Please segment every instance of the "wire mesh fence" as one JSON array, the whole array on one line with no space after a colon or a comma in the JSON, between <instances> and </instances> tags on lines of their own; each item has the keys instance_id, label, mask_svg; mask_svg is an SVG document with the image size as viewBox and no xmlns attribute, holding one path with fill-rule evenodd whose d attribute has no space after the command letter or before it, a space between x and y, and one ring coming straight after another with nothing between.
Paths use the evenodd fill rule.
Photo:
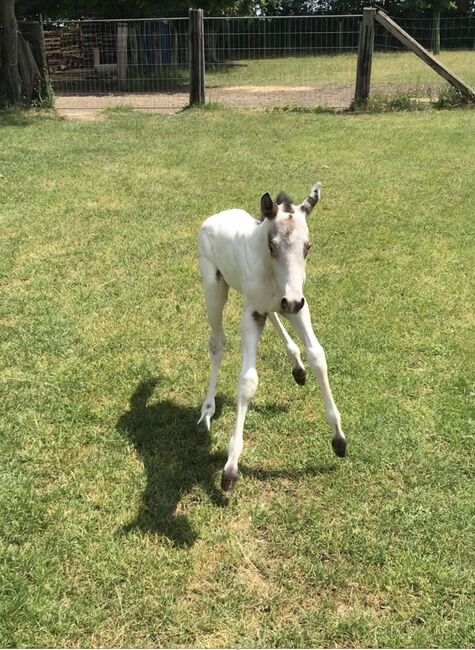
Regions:
<instances>
[{"instance_id":1,"label":"wire mesh fence","mask_svg":"<svg viewBox=\"0 0 475 650\"><path fill-rule=\"evenodd\" d=\"M188 20L179 18L118 21L78 21L61 23L45 29L45 43L53 89L58 95L105 95L113 93L162 93L179 90L187 92L189 81L188 56Z\"/></svg>"},{"instance_id":2,"label":"wire mesh fence","mask_svg":"<svg viewBox=\"0 0 475 650\"><path fill-rule=\"evenodd\" d=\"M204 19L204 41L207 99L236 106L251 107L278 105L323 105L342 108L350 105L354 92L356 62L361 16L352 14L279 17L225 17ZM67 102L81 96L88 96L91 106L101 106L101 98L125 96L128 103L144 108L179 108L187 103L189 86L188 18L138 20L92 21L73 21L45 26L45 44L54 92ZM444 84L380 25L376 25L373 88L377 91L428 85L439 86ZM454 63L454 71L470 76L475 68L475 20L470 16L440 19L440 45L444 56ZM399 18L398 23L426 48L430 49L433 42L433 26L431 18Z\"/></svg>"},{"instance_id":3,"label":"wire mesh fence","mask_svg":"<svg viewBox=\"0 0 475 650\"><path fill-rule=\"evenodd\" d=\"M440 40L440 49L445 50L475 50L475 16L459 16L457 17L441 17L439 26ZM424 47L429 50L434 47L434 22L433 18L409 17L395 18L399 25ZM376 32L375 46L376 50L403 50L404 46L387 32L383 27L378 26Z\"/></svg>"},{"instance_id":4,"label":"wire mesh fence","mask_svg":"<svg viewBox=\"0 0 475 650\"><path fill-rule=\"evenodd\" d=\"M314 104L349 105L348 93L338 97L333 91L335 83L334 74L338 56L340 57L338 86L347 87L350 95L355 73L355 59L358 43L360 15L332 15L321 16L205 18L205 50L207 95L210 100L245 106L285 105L289 104L310 105Z\"/></svg>"},{"instance_id":5,"label":"wire mesh fence","mask_svg":"<svg viewBox=\"0 0 475 650\"><path fill-rule=\"evenodd\" d=\"M408 51L402 43L393 36L380 24L376 21L371 86L372 94L391 96L397 101L398 97L407 101L411 99L419 102L432 101L448 91L447 82L412 53ZM440 51L436 56L444 65L469 84L475 87L475 21L469 16L452 18L441 18L439 35L440 41ZM435 32L433 19L427 18L396 18L396 23L427 50L432 51L435 44Z\"/></svg>"}]
</instances>

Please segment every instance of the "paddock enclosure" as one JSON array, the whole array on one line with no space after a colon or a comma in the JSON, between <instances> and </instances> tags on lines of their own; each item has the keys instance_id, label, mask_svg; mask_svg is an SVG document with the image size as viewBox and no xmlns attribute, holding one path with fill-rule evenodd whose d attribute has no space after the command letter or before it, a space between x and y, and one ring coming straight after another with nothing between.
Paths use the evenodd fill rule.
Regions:
<instances>
[{"instance_id":1,"label":"paddock enclosure","mask_svg":"<svg viewBox=\"0 0 475 650\"><path fill-rule=\"evenodd\" d=\"M356 62L362 16L351 14L278 17L205 17L203 21L203 45L206 100L244 108L282 106L348 108L355 95ZM190 84L189 18L164 19L152 18L143 20L89 21L64 22L59 25L45 23L46 50L53 87L61 108L100 107L124 102L142 109L178 110L188 103ZM442 91L445 82L411 53L381 25L375 24L374 55L371 92L383 95L407 94L422 101L430 101ZM470 17L441 18L441 61L471 85L475 85L475 21ZM432 23L430 19L408 18L397 22L427 50L431 47Z\"/></svg>"},{"instance_id":2,"label":"paddock enclosure","mask_svg":"<svg viewBox=\"0 0 475 650\"><path fill-rule=\"evenodd\" d=\"M214 106L164 116L117 108L90 122L58 118L51 113L0 113L0 647L278 647L473 647L473 605L474 523L473 380L474 185L473 181L474 111L469 109L372 114L316 114L238 110ZM312 246L307 259L305 288L316 333L325 348L333 390L349 441L347 458L338 460L332 452L319 388L309 374L305 387L296 384L280 338L266 325L257 358L259 386L247 418L240 481L229 499L220 491L220 476L235 415L236 380L240 363L240 298L232 291L224 313L228 344L218 384L217 411L209 433L195 431L208 375L208 333L196 251L197 233L205 217L228 207L240 207L257 216L262 191L304 197L315 180L322 183L322 197L308 221Z\"/></svg>"}]
</instances>

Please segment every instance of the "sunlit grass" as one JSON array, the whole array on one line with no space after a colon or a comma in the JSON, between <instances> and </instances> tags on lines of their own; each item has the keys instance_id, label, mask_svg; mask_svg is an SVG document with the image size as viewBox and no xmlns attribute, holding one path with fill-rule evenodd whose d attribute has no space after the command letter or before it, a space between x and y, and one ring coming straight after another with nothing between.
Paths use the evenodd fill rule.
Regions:
<instances>
[{"instance_id":1,"label":"sunlit grass","mask_svg":"<svg viewBox=\"0 0 475 650\"><path fill-rule=\"evenodd\" d=\"M473 111L347 116L235 112L216 109L169 116L143 115L124 110L109 113L104 121L86 124L18 114L0 117L0 346L1 454L0 503L0 645L7 647L222 647L469 647L473 645L473 425L470 421L473 392ZM294 383L280 340L266 330L259 354L260 387L246 423L241 482L227 502L219 492L219 477L234 416L234 394L239 365L239 298L232 295L225 314L229 345L219 388L220 415L208 437L193 430L208 376L207 331L195 251L198 228L205 215L237 205L256 214L261 192L284 190L301 199L316 179L322 181L323 199L310 218L313 248L309 257L306 290L317 332L327 352L331 382L349 440L349 456L343 462L332 454L320 396L311 378L303 389Z\"/></svg>"}]
</instances>

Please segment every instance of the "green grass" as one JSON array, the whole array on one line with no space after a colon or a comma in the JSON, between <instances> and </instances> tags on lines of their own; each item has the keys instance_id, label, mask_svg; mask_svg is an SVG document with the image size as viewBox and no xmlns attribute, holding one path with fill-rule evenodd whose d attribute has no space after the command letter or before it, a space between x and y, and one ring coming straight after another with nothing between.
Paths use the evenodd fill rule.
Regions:
<instances>
[{"instance_id":1,"label":"green grass","mask_svg":"<svg viewBox=\"0 0 475 650\"><path fill-rule=\"evenodd\" d=\"M0 116L1 316L0 646L84 646L309 647L314 646L471 647L475 636L473 597L473 375L473 181L474 113L468 110L352 116L280 113L246 113L215 109L162 117L115 110L103 122L85 123L19 114ZM234 393L239 364L239 298L233 294L227 308L228 349L219 386L220 415L208 436L193 431L207 379L207 332L194 244L203 217L225 207L240 206L256 214L260 193L283 189L301 199L315 179L322 181L323 199L311 217L312 250L309 258L306 290L317 332L327 352L331 382L349 440L349 457L342 461L333 455L320 397L312 379L303 389L294 383L280 342L270 329L264 333L258 363L261 384L246 423L241 482L228 501L219 492L219 476L234 415Z\"/></svg>"},{"instance_id":2,"label":"green grass","mask_svg":"<svg viewBox=\"0 0 475 650\"><path fill-rule=\"evenodd\" d=\"M340 84L354 85L356 65L356 54L337 54L331 55L242 60L236 61L233 66L221 69L207 71L206 80L210 86L257 85L272 85L297 86L301 85L330 87ZM397 84L414 86L423 85L444 85L444 81L415 55L409 52L396 52L386 53L376 52L373 59L372 80L373 84ZM475 51L444 51L438 58L450 69L470 85L475 86Z\"/></svg>"}]
</instances>

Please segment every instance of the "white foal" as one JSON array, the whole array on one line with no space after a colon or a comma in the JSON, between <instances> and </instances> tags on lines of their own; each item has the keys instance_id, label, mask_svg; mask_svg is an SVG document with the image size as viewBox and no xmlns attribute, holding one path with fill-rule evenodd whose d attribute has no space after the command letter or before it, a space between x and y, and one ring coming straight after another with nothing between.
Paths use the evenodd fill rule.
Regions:
<instances>
[{"instance_id":1,"label":"white foal","mask_svg":"<svg viewBox=\"0 0 475 650\"><path fill-rule=\"evenodd\" d=\"M303 295L306 257L310 248L307 218L320 197L320 184L315 184L305 202L295 206L289 197L281 193L274 202L268 192L261 197L262 220L258 221L241 209L226 210L208 218L200 230L198 249L209 323L211 327L210 345L211 369L207 394L202 407L198 427L208 432L215 409L216 382L226 343L222 317L230 286L243 294L243 314L241 324L242 346L242 365L238 381L236 425L229 441L228 458L224 468L221 485L224 491L232 490L238 478L238 462L243 446L243 429L248 406L257 388L256 355L260 338L268 316L284 343L292 366L292 373L296 382L303 385L306 377L299 349L286 331L277 315L281 314L291 322L305 348L309 364L319 384L322 393L327 421L331 427L333 451L340 457L345 456L347 442L341 427L341 419L330 389L324 350L313 332L308 305Z\"/></svg>"}]
</instances>

